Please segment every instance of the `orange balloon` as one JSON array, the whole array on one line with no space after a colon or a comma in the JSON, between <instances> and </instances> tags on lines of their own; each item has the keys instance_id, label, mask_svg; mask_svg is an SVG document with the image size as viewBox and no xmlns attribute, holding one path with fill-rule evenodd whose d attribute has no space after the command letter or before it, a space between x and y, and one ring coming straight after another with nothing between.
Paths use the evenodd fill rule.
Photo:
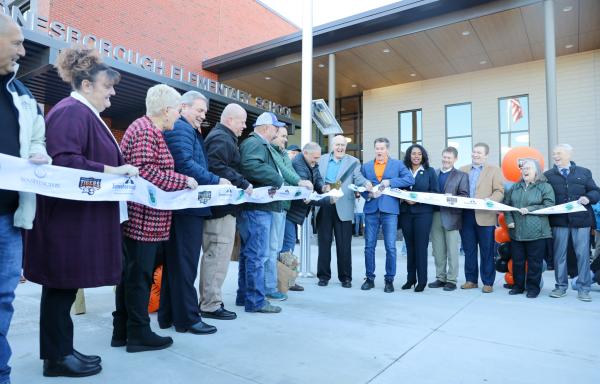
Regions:
<instances>
[{"instance_id":1,"label":"orange balloon","mask_svg":"<svg viewBox=\"0 0 600 384\"><path fill-rule=\"evenodd\" d=\"M498 216L498 221L501 227L507 230L508 230L508 228L506 222L505 215L502 211Z\"/></svg>"},{"instance_id":2,"label":"orange balloon","mask_svg":"<svg viewBox=\"0 0 600 384\"><path fill-rule=\"evenodd\" d=\"M507 152L502 161L502 169L504 177L508 180L514 182L518 182L521 178L521 174L519 166L519 160L528 159L536 159L544 170L544 159L541 153L536 149L529 147L515 147Z\"/></svg>"},{"instance_id":3,"label":"orange balloon","mask_svg":"<svg viewBox=\"0 0 600 384\"><path fill-rule=\"evenodd\" d=\"M510 238L509 233L507 229L503 227L496 227L494 236L497 243L503 243L510 242Z\"/></svg>"},{"instance_id":4,"label":"orange balloon","mask_svg":"<svg viewBox=\"0 0 600 384\"><path fill-rule=\"evenodd\" d=\"M513 273L505 273L504 277L505 281L507 284L514 285L514 278L512 274Z\"/></svg>"},{"instance_id":5,"label":"orange balloon","mask_svg":"<svg viewBox=\"0 0 600 384\"><path fill-rule=\"evenodd\" d=\"M148 307L148 312L150 313L157 312L159 308L160 304L160 296L162 277L162 264L155 269L153 276L153 282L150 295Z\"/></svg>"}]
</instances>

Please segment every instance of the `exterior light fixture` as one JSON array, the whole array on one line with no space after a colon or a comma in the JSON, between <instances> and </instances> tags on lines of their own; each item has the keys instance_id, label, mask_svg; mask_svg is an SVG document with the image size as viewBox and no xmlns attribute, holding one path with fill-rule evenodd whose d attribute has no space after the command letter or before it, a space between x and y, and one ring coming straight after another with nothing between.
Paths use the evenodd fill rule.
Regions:
<instances>
[{"instance_id":1,"label":"exterior light fixture","mask_svg":"<svg viewBox=\"0 0 600 384\"><path fill-rule=\"evenodd\" d=\"M574 9L573 8L572 6L566 6L561 10L564 12L569 12Z\"/></svg>"},{"instance_id":2,"label":"exterior light fixture","mask_svg":"<svg viewBox=\"0 0 600 384\"><path fill-rule=\"evenodd\" d=\"M570 49L574 47L574 45L572 44L569 44L565 45L566 50L567 49Z\"/></svg>"},{"instance_id":3,"label":"exterior light fixture","mask_svg":"<svg viewBox=\"0 0 600 384\"><path fill-rule=\"evenodd\" d=\"M466 36L470 35L470 31L466 30L462 32L463 37L464 36Z\"/></svg>"},{"instance_id":4,"label":"exterior light fixture","mask_svg":"<svg viewBox=\"0 0 600 384\"><path fill-rule=\"evenodd\" d=\"M268 76L267 77L266 75L265 80L269 80L272 78Z\"/></svg>"},{"instance_id":5,"label":"exterior light fixture","mask_svg":"<svg viewBox=\"0 0 600 384\"><path fill-rule=\"evenodd\" d=\"M487 62L486 60L483 60L479 62L480 65L484 65L488 63Z\"/></svg>"},{"instance_id":6,"label":"exterior light fixture","mask_svg":"<svg viewBox=\"0 0 600 384\"><path fill-rule=\"evenodd\" d=\"M325 65L321 63L319 64L318 65L319 68L324 68Z\"/></svg>"},{"instance_id":7,"label":"exterior light fixture","mask_svg":"<svg viewBox=\"0 0 600 384\"><path fill-rule=\"evenodd\" d=\"M381 51L384 53L389 53L390 51L390 49L386 48Z\"/></svg>"}]
</instances>

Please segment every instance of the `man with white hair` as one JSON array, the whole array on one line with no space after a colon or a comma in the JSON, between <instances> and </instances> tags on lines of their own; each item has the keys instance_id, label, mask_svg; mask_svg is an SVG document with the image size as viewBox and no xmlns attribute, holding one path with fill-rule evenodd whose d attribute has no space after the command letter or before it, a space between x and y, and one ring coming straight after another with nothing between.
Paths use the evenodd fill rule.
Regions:
<instances>
[{"instance_id":1,"label":"man with white hair","mask_svg":"<svg viewBox=\"0 0 600 384\"><path fill-rule=\"evenodd\" d=\"M0 116L2 116L2 129L0 129L0 153L17 157L27 158L36 163L47 163L49 159L45 147L45 126L43 117L30 91L19 81L15 79L18 68L17 61L25 55L24 38L20 28L7 16L0 14ZM31 229L35 213L36 194L0 190L0 383L10 382L10 368L8 363L11 353L7 338L10 323L14 310L12 303L15 297L14 292L20 278L23 254L21 228Z\"/></svg>"},{"instance_id":2,"label":"man with white hair","mask_svg":"<svg viewBox=\"0 0 600 384\"><path fill-rule=\"evenodd\" d=\"M203 233L203 253L201 261L199 290L200 294L200 308L202 317L220 320L232 320L237 318L236 313L225 309L222 296L222 287L225 280L234 245L236 229L236 218L241 210L239 205L212 206L210 219L205 219ZM243 190L248 194L252 193L252 185L240 172L241 157L237 143L246 125L247 113L239 104L231 103L226 106L221 115L220 120L207 136L205 142L209 171L230 181L234 186Z\"/></svg>"},{"instance_id":3,"label":"man with white hair","mask_svg":"<svg viewBox=\"0 0 600 384\"><path fill-rule=\"evenodd\" d=\"M208 334L216 332L216 328L202 321L198 304L198 295L194 285L197 274L203 237L201 235L205 217L210 216L210 208L191 208L173 211L172 226L163 266L160 308L158 312L158 320L160 328L168 328L173 324L177 332L187 332L195 334ZM196 91L189 91L181 97L181 117L175 122L173 130L163 132L165 140L175 162L175 171L195 179L198 185L231 184L228 180L209 171L201 129L208 107L208 98Z\"/></svg>"},{"instance_id":4,"label":"man with white hair","mask_svg":"<svg viewBox=\"0 0 600 384\"><path fill-rule=\"evenodd\" d=\"M268 257L272 217L271 212L280 212L282 205L281 200L259 204L251 203L245 203L239 218L239 227L241 242L241 248L239 260L238 290L236 300L236 305L245 307L245 312L276 313L282 312L280 307L271 305L265 296L265 275L264 264ZM278 128L285 125L277 120L276 116L268 111L258 117L254 126L254 132L240 145L241 161L240 168L242 175L257 187L269 187L280 188L283 184L284 180L276 165L270 146L271 141L276 137Z\"/></svg>"},{"instance_id":5,"label":"man with white hair","mask_svg":"<svg viewBox=\"0 0 600 384\"><path fill-rule=\"evenodd\" d=\"M555 288L549 296L555 298L565 297L568 285L567 260L567 251L569 236L571 237L577 260L578 276L576 283L579 300L588 302L592 300L590 293L591 280L589 256L590 248L590 231L594 223L593 212L591 206L600 200L600 190L594 182L591 171L586 168L578 166L571 160L573 148L567 144L559 144L553 149L552 156L555 165L544 174L554 190L556 204L562 204L576 200L586 207L586 211L564 214L550 215L550 223L553 235L553 247L556 284Z\"/></svg>"}]
</instances>

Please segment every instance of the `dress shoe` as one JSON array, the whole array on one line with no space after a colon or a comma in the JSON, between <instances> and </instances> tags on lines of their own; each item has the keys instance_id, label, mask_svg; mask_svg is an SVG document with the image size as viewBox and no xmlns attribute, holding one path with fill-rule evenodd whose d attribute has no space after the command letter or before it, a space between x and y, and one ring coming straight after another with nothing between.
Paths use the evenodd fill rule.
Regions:
<instances>
[{"instance_id":1,"label":"dress shoe","mask_svg":"<svg viewBox=\"0 0 600 384\"><path fill-rule=\"evenodd\" d=\"M437 280L432 283L428 284L428 287L431 288L443 288L446 284L446 283L439 280Z\"/></svg>"},{"instance_id":2,"label":"dress shoe","mask_svg":"<svg viewBox=\"0 0 600 384\"><path fill-rule=\"evenodd\" d=\"M471 289L478 288L478 285L479 284L468 281L461 285L461 289Z\"/></svg>"},{"instance_id":3,"label":"dress shoe","mask_svg":"<svg viewBox=\"0 0 600 384\"><path fill-rule=\"evenodd\" d=\"M171 337L163 337L158 335L152 331L148 330L138 337L128 337L126 351L130 353L135 353L139 352L159 350L167 348L173 344L173 341Z\"/></svg>"},{"instance_id":4,"label":"dress shoe","mask_svg":"<svg viewBox=\"0 0 600 384\"><path fill-rule=\"evenodd\" d=\"M299 292L304 291L304 287L301 286L297 284L295 284L291 287L289 287L289 291L294 291Z\"/></svg>"},{"instance_id":5,"label":"dress shoe","mask_svg":"<svg viewBox=\"0 0 600 384\"><path fill-rule=\"evenodd\" d=\"M485 293L492 293L493 291L493 287L489 285L484 285L482 288L482 292Z\"/></svg>"},{"instance_id":6,"label":"dress shoe","mask_svg":"<svg viewBox=\"0 0 600 384\"><path fill-rule=\"evenodd\" d=\"M417 283L413 281L407 281L406 283L402 285L401 289L404 290L406 290L411 288Z\"/></svg>"},{"instance_id":7,"label":"dress shoe","mask_svg":"<svg viewBox=\"0 0 600 384\"><path fill-rule=\"evenodd\" d=\"M424 283L419 283L419 285L418 283L414 289L415 292L423 292L426 286L426 284Z\"/></svg>"},{"instance_id":8,"label":"dress shoe","mask_svg":"<svg viewBox=\"0 0 600 384\"><path fill-rule=\"evenodd\" d=\"M521 294L525 291L524 290L516 287L514 287L509 291L509 295L516 295Z\"/></svg>"},{"instance_id":9,"label":"dress shoe","mask_svg":"<svg viewBox=\"0 0 600 384\"><path fill-rule=\"evenodd\" d=\"M374 280L367 278L365 278L365 280L361 287L361 290L369 290L373 288L374 288Z\"/></svg>"},{"instance_id":10,"label":"dress shoe","mask_svg":"<svg viewBox=\"0 0 600 384\"><path fill-rule=\"evenodd\" d=\"M341 283L341 284L343 288L351 288L352 286L351 281L347 280Z\"/></svg>"},{"instance_id":11,"label":"dress shoe","mask_svg":"<svg viewBox=\"0 0 600 384\"><path fill-rule=\"evenodd\" d=\"M94 355L86 355L81 353L74 349L73 350L73 354L76 358L85 363L91 364L95 364L96 365L101 363L101 359L100 356Z\"/></svg>"},{"instance_id":12,"label":"dress shoe","mask_svg":"<svg viewBox=\"0 0 600 384\"><path fill-rule=\"evenodd\" d=\"M385 281L385 285L384 290L385 293L389 293L394 292L394 286L392 281Z\"/></svg>"},{"instance_id":13,"label":"dress shoe","mask_svg":"<svg viewBox=\"0 0 600 384\"><path fill-rule=\"evenodd\" d=\"M95 375L101 371L102 367L98 364L92 364L84 362L77 358L73 353L60 359L54 360L45 359L43 363L43 375L47 377L57 377L61 376L66 377L83 377Z\"/></svg>"},{"instance_id":14,"label":"dress shoe","mask_svg":"<svg viewBox=\"0 0 600 384\"><path fill-rule=\"evenodd\" d=\"M445 291L453 291L457 289L457 287L455 283L447 282L449 283L446 283L443 289Z\"/></svg>"},{"instance_id":15,"label":"dress shoe","mask_svg":"<svg viewBox=\"0 0 600 384\"><path fill-rule=\"evenodd\" d=\"M505 283L504 285L503 283L503 288L507 289L511 289L513 288L513 284L509 284Z\"/></svg>"},{"instance_id":16,"label":"dress shoe","mask_svg":"<svg viewBox=\"0 0 600 384\"><path fill-rule=\"evenodd\" d=\"M214 311L210 312L201 311L201 316L205 318L208 318L220 320L232 320L237 318L237 316L235 312L229 311L225 309L223 305L221 305L221 307Z\"/></svg>"},{"instance_id":17,"label":"dress shoe","mask_svg":"<svg viewBox=\"0 0 600 384\"><path fill-rule=\"evenodd\" d=\"M326 280L319 280L318 282L318 286L322 286L323 287L328 285L328 281Z\"/></svg>"},{"instance_id":18,"label":"dress shoe","mask_svg":"<svg viewBox=\"0 0 600 384\"><path fill-rule=\"evenodd\" d=\"M526 295L527 298L536 298L539 294L539 292L528 291Z\"/></svg>"},{"instance_id":19,"label":"dress shoe","mask_svg":"<svg viewBox=\"0 0 600 384\"><path fill-rule=\"evenodd\" d=\"M164 323L159 321L159 328L162 329L167 329L172 327L173 326L172 322L168 322Z\"/></svg>"},{"instance_id":20,"label":"dress shoe","mask_svg":"<svg viewBox=\"0 0 600 384\"><path fill-rule=\"evenodd\" d=\"M181 327L175 326L175 330L179 333L183 333L187 332L195 334L212 334L217 332L217 328L211 325L207 324L201 320L196 323L187 327Z\"/></svg>"}]
</instances>

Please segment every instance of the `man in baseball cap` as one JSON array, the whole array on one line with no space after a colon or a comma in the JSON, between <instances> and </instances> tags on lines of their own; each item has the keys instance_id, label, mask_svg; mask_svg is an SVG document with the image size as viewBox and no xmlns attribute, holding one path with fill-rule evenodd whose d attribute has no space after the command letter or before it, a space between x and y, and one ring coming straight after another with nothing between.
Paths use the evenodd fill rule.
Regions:
<instances>
[{"instance_id":1,"label":"man in baseball cap","mask_svg":"<svg viewBox=\"0 0 600 384\"><path fill-rule=\"evenodd\" d=\"M258 117L253 127L256 127L262 125L272 125L276 127L285 127L286 125L285 123L281 122L278 121L276 115L270 112L264 112Z\"/></svg>"}]
</instances>

